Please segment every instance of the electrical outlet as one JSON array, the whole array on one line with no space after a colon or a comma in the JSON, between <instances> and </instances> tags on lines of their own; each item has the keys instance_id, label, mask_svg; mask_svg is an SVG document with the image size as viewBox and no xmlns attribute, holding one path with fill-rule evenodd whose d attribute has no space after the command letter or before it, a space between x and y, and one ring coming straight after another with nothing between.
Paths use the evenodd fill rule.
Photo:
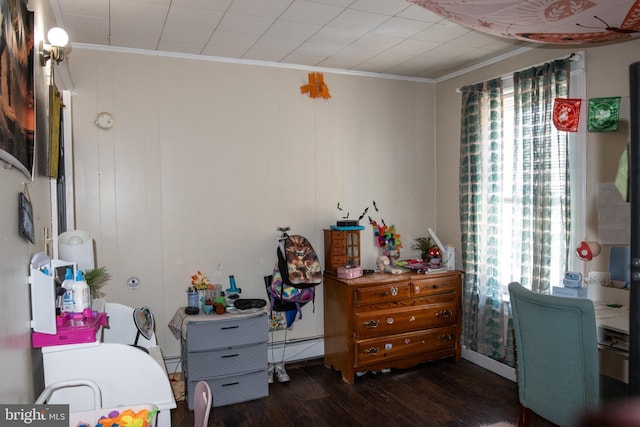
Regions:
<instances>
[{"instance_id":1,"label":"electrical outlet","mask_svg":"<svg viewBox=\"0 0 640 427\"><path fill-rule=\"evenodd\" d=\"M134 290L139 288L141 283L140 279L138 277L134 276L133 276L128 279L126 284L129 289Z\"/></svg>"}]
</instances>

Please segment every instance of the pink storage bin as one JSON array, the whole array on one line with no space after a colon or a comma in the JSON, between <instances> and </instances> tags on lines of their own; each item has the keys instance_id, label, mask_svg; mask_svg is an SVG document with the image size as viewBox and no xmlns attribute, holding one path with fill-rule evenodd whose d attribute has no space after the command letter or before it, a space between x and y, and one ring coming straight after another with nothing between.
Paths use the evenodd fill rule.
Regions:
<instances>
[{"instance_id":1,"label":"pink storage bin","mask_svg":"<svg viewBox=\"0 0 640 427\"><path fill-rule=\"evenodd\" d=\"M48 334L37 332L32 332L32 347L39 348L49 346L69 344L88 343L96 341L96 334L100 327L108 324L106 313L102 312L93 311L88 315L81 313L64 313L56 318L56 334Z\"/></svg>"},{"instance_id":2,"label":"pink storage bin","mask_svg":"<svg viewBox=\"0 0 640 427\"><path fill-rule=\"evenodd\" d=\"M338 278L351 279L357 278L363 276L363 270L361 266L353 267L348 266L344 267L337 267L337 274Z\"/></svg>"}]
</instances>

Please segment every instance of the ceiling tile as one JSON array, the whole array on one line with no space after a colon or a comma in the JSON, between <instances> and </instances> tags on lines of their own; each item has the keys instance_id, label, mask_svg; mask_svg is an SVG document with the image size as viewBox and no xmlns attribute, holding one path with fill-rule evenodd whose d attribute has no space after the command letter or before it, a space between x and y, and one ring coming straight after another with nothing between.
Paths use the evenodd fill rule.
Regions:
<instances>
[{"instance_id":1,"label":"ceiling tile","mask_svg":"<svg viewBox=\"0 0 640 427\"><path fill-rule=\"evenodd\" d=\"M293 51L301 45L301 41L290 39L283 39L272 37L264 36L259 39L252 47L252 49L259 49L267 51L276 52L287 54Z\"/></svg>"},{"instance_id":2,"label":"ceiling tile","mask_svg":"<svg viewBox=\"0 0 640 427\"><path fill-rule=\"evenodd\" d=\"M223 18L218 27L218 30L233 33L243 33L257 35L261 35L273 24L274 20L273 18L239 14L231 14L227 13Z\"/></svg>"},{"instance_id":3,"label":"ceiling tile","mask_svg":"<svg viewBox=\"0 0 640 427\"><path fill-rule=\"evenodd\" d=\"M79 0L58 0L58 4L61 12L64 15L87 16L109 17L109 0L97 0L93 1Z\"/></svg>"},{"instance_id":4,"label":"ceiling tile","mask_svg":"<svg viewBox=\"0 0 640 427\"><path fill-rule=\"evenodd\" d=\"M281 15L286 8L290 5L291 0L234 0L229 8L229 13L276 18Z\"/></svg>"},{"instance_id":5,"label":"ceiling tile","mask_svg":"<svg viewBox=\"0 0 640 427\"><path fill-rule=\"evenodd\" d=\"M343 8L304 0L295 0L287 10L279 18L291 21L310 24L321 25L325 25L337 16L344 10Z\"/></svg>"},{"instance_id":6,"label":"ceiling tile","mask_svg":"<svg viewBox=\"0 0 640 427\"><path fill-rule=\"evenodd\" d=\"M164 24L167 15L169 10L169 5L139 2L128 0L111 0L110 12L112 21L122 19L131 22L139 21L152 22L160 24Z\"/></svg>"},{"instance_id":7,"label":"ceiling tile","mask_svg":"<svg viewBox=\"0 0 640 427\"><path fill-rule=\"evenodd\" d=\"M433 24L420 21L411 20L403 18L392 17L373 30L374 33L387 35L390 36L402 38L408 38L423 31Z\"/></svg>"},{"instance_id":8,"label":"ceiling tile","mask_svg":"<svg viewBox=\"0 0 640 427\"><path fill-rule=\"evenodd\" d=\"M72 15L63 15L64 22L68 24L66 28L71 43L75 42L79 42L91 44L105 45L109 45L109 21L107 17Z\"/></svg>"},{"instance_id":9,"label":"ceiling tile","mask_svg":"<svg viewBox=\"0 0 640 427\"><path fill-rule=\"evenodd\" d=\"M303 54L296 52L286 56L282 61L283 63L300 65L313 66L317 66L325 57L320 55L314 56L316 55L311 55Z\"/></svg>"},{"instance_id":10,"label":"ceiling tile","mask_svg":"<svg viewBox=\"0 0 640 427\"><path fill-rule=\"evenodd\" d=\"M319 66L331 68L372 72L386 72L413 77L436 78L448 70L469 66L532 44L512 39L489 36L451 22L424 8L404 0L49 0L54 10L60 11L58 24L68 31L72 43L84 43L237 59L258 59L302 66Z\"/></svg>"},{"instance_id":11,"label":"ceiling tile","mask_svg":"<svg viewBox=\"0 0 640 427\"><path fill-rule=\"evenodd\" d=\"M452 23L445 22L443 23L436 23L428 27L428 28L421 32L412 36L413 39L444 43L458 38L472 31L471 30ZM473 34L479 35L480 34L474 31Z\"/></svg>"},{"instance_id":12,"label":"ceiling tile","mask_svg":"<svg viewBox=\"0 0 640 427\"><path fill-rule=\"evenodd\" d=\"M349 46L323 60L317 65L324 67L349 70L379 53L379 51L369 51L357 48L353 48Z\"/></svg>"},{"instance_id":13,"label":"ceiling tile","mask_svg":"<svg viewBox=\"0 0 640 427\"><path fill-rule=\"evenodd\" d=\"M346 10L330 22L327 26L333 28L337 28L348 29L352 28L356 30L361 34L364 34L376 28L390 18L388 16L359 11L348 9Z\"/></svg>"},{"instance_id":14,"label":"ceiling tile","mask_svg":"<svg viewBox=\"0 0 640 427\"><path fill-rule=\"evenodd\" d=\"M369 33L359 39L350 45L351 48L359 49L378 52L392 47L400 42L404 39L381 34L373 33Z\"/></svg>"},{"instance_id":15,"label":"ceiling tile","mask_svg":"<svg viewBox=\"0 0 640 427\"><path fill-rule=\"evenodd\" d=\"M341 49L341 45L335 45L324 43L309 42L305 42L297 48L294 53L302 55L315 56L319 56L325 58L333 54Z\"/></svg>"},{"instance_id":16,"label":"ceiling tile","mask_svg":"<svg viewBox=\"0 0 640 427\"><path fill-rule=\"evenodd\" d=\"M425 8L412 4L409 8L405 9L397 14L398 17L432 23L439 22L445 20L443 17Z\"/></svg>"},{"instance_id":17,"label":"ceiling tile","mask_svg":"<svg viewBox=\"0 0 640 427\"><path fill-rule=\"evenodd\" d=\"M248 49L258 40L257 36L249 34L233 33L222 31L216 31L203 50L202 53L206 55L236 58L242 58Z\"/></svg>"},{"instance_id":18,"label":"ceiling tile","mask_svg":"<svg viewBox=\"0 0 640 427\"><path fill-rule=\"evenodd\" d=\"M203 48L211 36L211 32L209 29L205 29L194 26L190 27L169 25L165 25L160 42L160 46L163 43L177 43L196 44L200 46L198 52Z\"/></svg>"},{"instance_id":19,"label":"ceiling tile","mask_svg":"<svg viewBox=\"0 0 640 427\"><path fill-rule=\"evenodd\" d=\"M358 0L349 5L349 8L357 10L380 14L393 16L412 6L405 0Z\"/></svg>"},{"instance_id":20,"label":"ceiling tile","mask_svg":"<svg viewBox=\"0 0 640 427\"><path fill-rule=\"evenodd\" d=\"M204 9L216 11L223 12L227 11L233 0L173 0L171 3L172 7L179 6L187 7L197 9Z\"/></svg>"},{"instance_id":21,"label":"ceiling tile","mask_svg":"<svg viewBox=\"0 0 640 427\"><path fill-rule=\"evenodd\" d=\"M322 28L320 25L308 24L280 19L274 22L265 34L269 36L283 38L283 39L306 40Z\"/></svg>"},{"instance_id":22,"label":"ceiling tile","mask_svg":"<svg viewBox=\"0 0 640 427\"><path fill-rule=\"evenodd\" d=\"M324 27L308 39L312 42L319 43L341 44L345 46L349 45L358 39L360 33L352 29L345 29Z\"/></svg>"},{"instance_id":23,"label":"ceiling tile","mask_svg":"<svg viewBox=\"0 0 640 427\"><path fill-rule=\"evenodd\" d=\"M213 30L219 23L223 16L223 12L206 9L179 7L172 7L167 16L166 25L206 28Z\"/></svg>"}]
</instances>

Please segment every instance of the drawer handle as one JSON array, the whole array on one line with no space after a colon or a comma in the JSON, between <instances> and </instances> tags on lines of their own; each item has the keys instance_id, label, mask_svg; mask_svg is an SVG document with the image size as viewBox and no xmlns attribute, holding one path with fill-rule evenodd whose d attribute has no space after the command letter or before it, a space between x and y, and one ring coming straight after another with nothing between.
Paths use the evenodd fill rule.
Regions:
<instances>
[{"instance_id":1,"label":"drawer handle","mask_svg":"<svg viewBox=\"0 0 640 427\"><path fill-rule=\"evenodd\" d=\"M392 317L388 317L390 318L387 318L386 322L388 325L392 325L394 323L394 319Z\"/></svg>"},{"instance_id":2,"label":"drawer handle","mask_svg":"<svg viewBox=\"0 0 640 427\"><path fill-rule=\"evenodd\" d=\"M450 341L454 338L452 334L447 334L445 335L441 335L440 337L440 341Z\"/></svg>"},{"instance_id":3,"label":"drawer handle","mask_svg":"<svg viewBox=\"0 0 640 427\"><path fill-rule=\"evenodd\" d=\"M368 320L370 321L363 322L363 326L367 328L374 328L378 327L379 323L379 320Z\"/></svg>"},{"instance_id":4,"label":"drawer handle","mask_svg":"<svg viewBox=\"0 0 640 427\"><path fill-rule=\"evenodd\" d=\"M398 295L399 291L397 287L393 286L392 288L391 286L391 295L394 296ZM383 294L383 296L389 296L389 292L388 291L384 291Z\"/></svg>"},{"instance_id":5,"label":"drawer handle","mask_svg":"<svg viewBox=\"0 0 640 427\"><path fill-rule=\"evenodd\" d=\"M377 354L380 350L380 348L378 347L372 347L364 350L364 354Z\"/></svg>"},{"instance_id":6,"label":"drawer handle","mask_svg":"<svg viewBox=\"0 0 640 427\"><path fill-rule=\"evenodd\" d=\"M449 318L453 315L453 311L448 309L446 310L442 310L436 313L436 317L439 318Z\"/></svg>"},{"instance_id":7,"label":"drawer handle","mask_svg":"<svg viewBox=\"0 0 640 427\"><path fill-rule=\"evenodd\" d=\"M222 330L231 329L235 329L239 328L239 325L234 325L236 326L221 327Z\"/></svg>"},{"instance_id":8,"label":"drawer handle","mask_svg":"<svg viewBox=\"0 0 640 427\"><path fill-rule=\"evenodd\" d=\"M434 289L438 289L439 287L439 285L437 284L433 284L432 287Z\"/></svg>"},{"instance_id":9,"label":"drawer handle","mask_svg":"<svg viewBox=\"0 0 640 427\"><path fill-rule=\"evenodd\" d=\"M223 384L221 385L222 387L231 386L237 385L240 383L238 382L235 382L231 383Z\"/></svg>"},{"instance_id":10,"label":"drawer handle","mask_svg":"<svg viewBox=\"0 0 640 427\"><path fill-rule=\"evenodd\" d=\"M240 355L238 354L232 354L228 355L225 355L220 358L226 358L237 357Z\"/></svg>"}]
</instances>

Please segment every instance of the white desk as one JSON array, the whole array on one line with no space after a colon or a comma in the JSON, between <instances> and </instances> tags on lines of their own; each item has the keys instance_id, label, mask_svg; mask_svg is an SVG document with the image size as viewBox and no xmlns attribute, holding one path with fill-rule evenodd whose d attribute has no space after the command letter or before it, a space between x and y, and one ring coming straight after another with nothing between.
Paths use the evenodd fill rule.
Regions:
<instances>
[{"instance_id":1,"label":"white desk","mask_svg":"<svg viewBox=\"0 0 640 427\"><path fill-rule=\"evenodd\" d=\"M628 335L629 333L629 306L616 307L612 307L598 303L594 303L596 314L596 320L598 327Z\"/></svg>"},{"instance_id":2,"label":"white desk","mask_svg":"<svg viewBox=\"0 0 640 427\"><path fill-rule=\"evenodd\" d=\"M590 286L589 296L594 302L598 332L600 372L603 374L628 384L628 356L629 334L629 291L616 289ZM622 305L618 308L611 307L607 304Z\"/></svg>"}]
</instances>

